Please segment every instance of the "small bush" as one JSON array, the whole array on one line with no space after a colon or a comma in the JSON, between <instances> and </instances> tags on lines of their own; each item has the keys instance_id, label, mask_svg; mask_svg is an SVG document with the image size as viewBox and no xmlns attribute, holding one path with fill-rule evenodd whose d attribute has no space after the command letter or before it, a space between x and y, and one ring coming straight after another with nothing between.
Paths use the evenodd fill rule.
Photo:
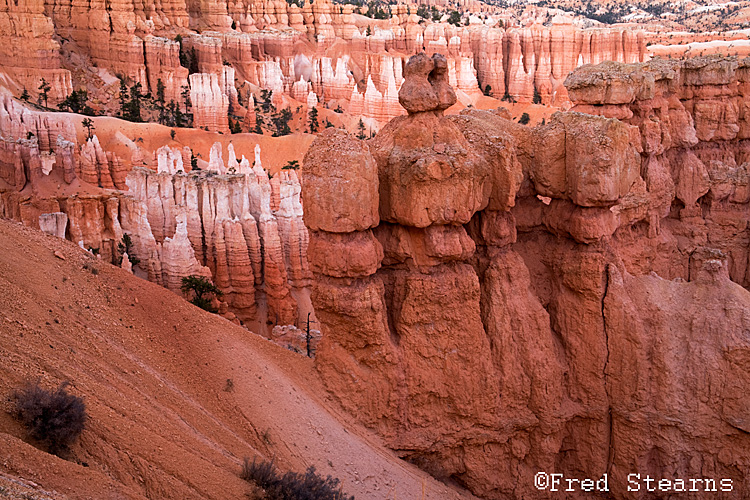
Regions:
<instances>
[{"instance_id":1,"label":"small bush","mask_svg":"<svg viewBox=\"0 0 750 500\"><path fill-rule=\"evenodd\" d=\"M254 459L251 464L248 459L245 459L243 469L240 477L242 480L255 482L260 487L265 488L279 480L274 466L273 461L264 461L258 462Z\"/></svg>"},{"instance_id":2,"label":"small bush","mask_svg":"<svg viewBox=\"0 0 750 500\"><path fill-rule=\"evenodd\" d=\"M27 429L31 437L43 443L51 453L59 455L67 451L70 445L78 438L85 427L87 416L84 402L80 397L70 394L66 390L68 383L64 381L56 390L52 391L45 390L37 384L28 384L14 393L16 415Z\"/></svg>"},{"instance_id":3,"label":"small bush","mask_svg":"<svg viewBox=\"0 0 750 500\"><path fill-rule=\"evenodd\" d=\"M341 489L339 480L330 476L323 478L315 472L315 468L311 466L304 474L292 472L288 472L281 476L277 472L272 461L250 462L246 458L240 478L252 482L265 490L267 500L354 500L354 496L347 496Z\"/></svg>"}]
</instances>

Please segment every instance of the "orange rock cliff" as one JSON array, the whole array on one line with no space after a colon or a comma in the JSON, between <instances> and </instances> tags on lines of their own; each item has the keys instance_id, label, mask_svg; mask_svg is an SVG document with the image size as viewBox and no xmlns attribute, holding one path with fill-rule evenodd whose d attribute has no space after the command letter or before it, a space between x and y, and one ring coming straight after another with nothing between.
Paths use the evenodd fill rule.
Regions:
<instances>
[{"instance_id":1,"label":"orange rock cliff","mask_svg":"<svg viewBox=\"0 0 750 500\"><path fill-rule=\"evenodd\" d=\"M749 383L748 287L748 111L750 62L715 58L633 64L606 63L578 68L565 81L575 111L555 114L548 124L531 129L514 123L502 112L467 110L455 116L442 116L456 97L447 82L444 56L410 58L399 97L408 114L390 121L375 138L364 142L338 130L320 133L307 152L302 186L311 241L308 254L314 276L312 300L323 329L315 365L330 391L358 419L381 434L397 453L439 478L456 480L483 498L549 498L532 480L538 471L554 471L569 477L598 479L607 473L612 498L630 498L628 474L665 478L726 478L734 486L727 498L747 497L748 431L746 389Z\"/></svg>"},{"instance_id":2,"label":"orange rock cliff","mask_svg":"<svg viewBox=\"0 0 750 500\"><path fill-rule=\"evenodd\" d=\"M615 27L581 29L560 16L550 27L535 23L525 27L499 28L495 21L458 27L444 22L426 22L404 5L394 5L389 20L374 20L355 13L353 5L339 5L323 0L298 6L277 2L229 3L223 2L111 3L76 4L67 0L23 0L0 5L0 30L3 84L19 96L24 88L36 99L42 77L50 84L49 103L55 106L76 88L88 89L96 105L114 111L120 78L129 86L140 83L144 93L156 94L159 79L164 85L164 98L185 108L183 89L188 87L195 127L228 133L227 113L242 118L254 112L249 99L259 99L261 89L272 90L278 97L277 105L294 109L297 105L343 110L356 121L361 116L374 131L404 111L397 103L406 59L419 51L446 55L448 78L464 106L473 102L483 93L530 103L537 93L544 104L567 105L568 101L563 81L570 71L583 64L611 60L629 63L647 59L645 36L642 31ZM247 89L239 96L236 88Z\"/></svg>"}]
</instances>

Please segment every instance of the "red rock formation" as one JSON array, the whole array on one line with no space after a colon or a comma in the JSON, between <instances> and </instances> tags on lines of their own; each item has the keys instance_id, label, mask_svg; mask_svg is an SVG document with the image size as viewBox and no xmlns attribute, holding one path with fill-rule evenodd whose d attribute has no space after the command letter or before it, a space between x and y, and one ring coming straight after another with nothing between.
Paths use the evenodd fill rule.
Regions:
<instances>
[{"instance_id":1,"label":"red rock formation","mask_svg":"<svg viewBox=\"0 0 750 500\"><path fill-rule=\"evenodd\" d=\"M73 89L70 71L62 68L59 42L54 39L55 27L51 19L44 14L44 1L15 2L8 0L0 3L0 57L2 61L2 72L10 78L10 83L19 96L24 88L33 96L38 96L41 78L51 85L48 97L48 105L53 105L66 97Z\"/></svg>"},{"instance_id":2,"label":"red rock formation","mask_svg":"<svg viewBox=\"0 0 750 500\"><path fill-rule=\"evenodd\" d=\"M299 182L295 175L285 173L281 184L283 197L278 210L271 211L269 179L258 158L254 171L246 160L239 164L239 173L231 174L187 176L177 170L178 152L164 147L158 154L161 173L156 174L146 169L134 169L128 179L130 190L145 210L148 223L140 225L140 231L147 231L146 241L152 239L157 243L166 242L175 231L176 215L184 212L186 236L190 244L190 252L186 250L184 238L180 239L180 258L173 258L174 262L195 256L197 262L207 267L217 286L224 291L226 300L232 312L243 322L254 322L267 317L270 324L297 324L298 306L291 292L309 287L311 275L305 258L308 238L302 219ZM186 274L176 274L177 264L167 265L163 252L159 264L162 274L161 283L167 283L170 275L180 279ZM221 158L221 146L217 143L212 150L212 162L223 172L227 170ZM149 255L149 250L136 246L136 256ZM259 298L267 309L261 318L257 306ZM234 152L230 149L230 161Z\"/></svg>"},{"instance_id":3,"label":"red rock formation","mask_svg":"<svg viewBox=\"0 0 750 500\"><path fill-rule=\"evenodd\" d=\"M160 79L165 87L164 94L165 102L168 103L173 100L177 103L182 103L181 91L183 86L188 86L188 69L180 66L180 45L176 42L165 38L148 35L144 38L145 56L145 64L148 70L148 88L155 94L158 87L158 83Z\"/></svg>"},{"instance_id":4,"label":"red rock formation","mask_svg":"<svg viewBox=\"0 0 750 500\"><path fill-rule=\"evenodd\" d=\"M565 82L577 108L606 115L556 114L548 124L532 130L493 113L470 109L446 120L440 110L454 99L434 61L423 56L410 60L400 98L410 115L392 120L368 146L340 132L326 131L314 141L305 159L305 222L312 231L309 256L316 277L312 299L324 333L315 363L332 394L361 421L377 430L396 451L436 475L457 478L475 493L488 498L547 498L533 484L534 473L550 470L572 477L600 478L606 472L613 498L629 498L627 475L634 471L657 478L723 477L734 481L730 498L745 498L747 475L733 466L749 446L742 395L748 382L750 342L744 324L750 295L735 282L747 287L747 241L742 228L750 200L742 141L745 64L726 60L650 63L638 66L605 64L578 69ZM364 193L364 198L348 202L350 192ZM693 462L676 460L676 456L698 456ZM626 116L625 123L606 116ZM379 202L370 194L377 186Z\"/></svg>"},{"instance_id":5,"label":"red rock formation","mask_svg":"<svg viewBox=\"0 0 750 500\"><path fill-rule=\"evenodd\" d=\"M62 212L55 212L51 213L43 214L39 216L39 229L48 234L56 236L60 238L65 238L68 220L68 218L66 214Z\"/></svg>"},{"instance_id":6,"label":"red rock formation","mask_svg":"<svg viewBox=\"0 0 750 500\"><path fill-rule=\"evenodd\" d=\"M180 65L180 46L189 59L194 54L199 73L217 75L219 89L229 100L229 111L244 117L234 93L234 78L244 82L307 102L312 89L318 102L334 107L348 103L352 113L370 119L375 129L403 111L396 103L405 58L419 51L436 52L447 56L449 81L456 88L464 105L489 85L495 98L507 95L520 100L532 100L536 90L544 102L558 105L568 103L562 81L575 66L609 59L625 62L642 61L646 55L643 33L616 29L580 30L555 18L551 28L539 25L506 30L472 22L467 28L441 23L419 24L419 17L395 5L391 21L373 25L369 36L350 8L325 1L302 7L270 1L250 4L211 2L195 4L181 2L135 4L127 0L110 5L78 4L69 0L46 0L46 11L38 2L28 6L7 6L0 18L6 17L8 74L34 92L42 75L52 83L53 103L72 91L70 72L63 69L58 43L52 39L55 34L71 42L71 50L81 50L81 64L95 66L102 85L114 75L123 76L127 84L140 83L144 90L155 94L158 80L164 83L166 101L181 102L180 90L188 83L187 69ZM224 102L210 82L201 81L193 91L203 98L194 101L198 126L224 131L223 123L216 124ZM11 47L34 47L34 51L21 53ZM177 31L183 42L172 41ZM36 36L33 43L27 38L30 32Z\"/></svg>"},{"instance_id":7,"label":"red rock formation","mask_svg":"<svg viewBox=\"0 0 750 500\"><path fill-rule=\"evenodd\" d=\"M79 176L82 181L107 189L126 189L125 179L127 171L123 164L121 159L111 152L105 152L101 146L96 134L84 144L80 147Z\"/></svg>"},{"instance_id":8,"label":"red rock formation","mask_svg":"<svg viewBox=\"0 0 750 500\"><path fill-rule=\"evenodd\" d=\"M630 252L626 262L630 269L641 268L643 260L661 263L656 270L661 276L689 278L688 256L695 248L709 243L728 254L731 280L748 287L747 264L748 252L743 237L729 221L743 213L744 195L744 167L747 157L743 144L746 115L742 106L747 94L745 82L748 78L747 62L716 58L698 58L683 62L658 60L639 65L607 65L578 69L566 82L577 109L607 116L619 116L640 131L641 169L645 174L647 213L649 243L639 252ZM668 264L659 254L665 251L664 242L684 235L690 242L687 246L670 244Z\"/></svg>"},{"instance_id":9,"label":"red rock formation","mask_svg":"<svg viewBox=\"0 0 750 500\"><path fill-rule=\"evenodd\" d=\"M236 317L247 323L296 324L302 308L309 310L307 293L312 275L306 258L308 232L302 221L301 187L295 172L284 172L274 177L277 199L274 208L271 203L271 183L260 161L260 149L256 149L256 163L253 169L245 157L238 163L232 146L227 150L235 171L229 171L223 161L221 144L213 146L211 162L218 174L185 175L184 159L191 152L166 146L155 151L155 171L135 166L127 176L127 183L122 181L126 172L122 162L112 152L103 150L96 135L77 150L75 143L63 137L75 138L70 121L55 121L51 115L30 112L8 100L3 100L0 109L0 123L3 127L0 144L0 214L45 229L65 237L65 227L48 221L50 213L60 212L69 222L67 237L87 249L96 250L104 261L121 263L119 246L124 233L129 234L133 243L129 253L141 261L131 269L136 274L179 292L182 277L192 274L211 276L224 292L228 306ZM87 195L50 197L41 188L47 176L69 183L79 180L108 191L86 189ZM52 153L40 150L40 143L54 146ZM17 193L30 187L25 197Z\"/></svg>"},{"instance_id":10,"label":"red rock formation","mask_svg":"<svg viewBox=\"0 0 750 500\"><path fill-rule=\"evenodd\" d=\"M364 407L363 420L372 425L392 414L400 397L390 390L398 385L399 375L394 369L398 350L388 330L383 279L374 275L383 257L382 246L373 236L370 228L378 224L378 178L377 167L365 143L340 130L330 128L316 138L304 159L305 173L303 184L306 200L316 200L308 204L304 216L306 225L313 231L308 254L311 266L316 274L312 296L316 314L321 322L323 336L318 349L318 364L328 386L341 388L343 392L338 397L344 406L354 412ZM348 201L339 199L339 194L348 197ZM364 386L371 388L365 395ZM330 156L331 150L340 153Z\"/></svg>"},{"instance_id":11,"label":"red rock formation","mask_svg":"<svg viewBox=\"0 0 750 500\"><path fill-rule=\"evenodd\" d=\"M325 230L314 233L309 255L313 268L323 275L315 282L313 302L324 329L318 353L318 369L345 406L356 409L363 421L383 430L392 444L399 443L405 449L420 449L430 441L432 453L467 439L469 422L457 417L473 406L476 425L492 425L498 402L496 381L486 377L490 369L489 345L480 322L478 277L466 262L475 247L462 228L451 225L464 219L464 212L453 209L447 186L453 185L459 193L470 192L479 205L486 205L489 191L483 188L488 176L473 155L448 156L445 148L469 149L456 126L439 115L456 100L447 83L447 62L441 55L430 59L423 55L412 58L406 69L406 81L399 96L410 116L393 120L372 144L373 157L362 143L339 132L327 132L314 141L306 157L305 200L312 200L305 215L308 227ZM339 195L347 192L367 194L355 204L342 203ZM387 184L413 182L412 190L385 192ZM397 223L378 226L373 239L369 229L379 221L372 212L379 206L380 218ZM392 266L378 271L383 255ZM432 158L418 160L421 151L432 151ZM442 297L431 306L422 299L435 296ZM347 177L353 176L362 187L351 187ZM464 347L476 355L470 360L461 352ZM398 266L408 259L420 268ZM380 185L380 200L369 194ZM330 146L345 153L330 156ZM325 182L324 174L342 180ZM434 377L435 370L443 371L447 376ZM401 416L408 414L409 430ZM404 151L398 159L391 151ZM421 340L426 338L434 339L429 345ZM466 182L475 175L477 182ZM438 400L444 411L437 410Z\"/></svg>"},{"instance_id":12,"label":"red rock formation","mask_svg":"<svg viewBox=\"0 0 750 500\"><path fill-rule=\"evenodd\" d=\"M173 237L166 237L158 249L161 273L161 285L177 293L181 293L182 278L187 276L196 275L210 276L208 269L201 266L196 259L188 236L186 222L186 215L183 211L176 216L176 227Z\"/></svg>"}]
</instances>

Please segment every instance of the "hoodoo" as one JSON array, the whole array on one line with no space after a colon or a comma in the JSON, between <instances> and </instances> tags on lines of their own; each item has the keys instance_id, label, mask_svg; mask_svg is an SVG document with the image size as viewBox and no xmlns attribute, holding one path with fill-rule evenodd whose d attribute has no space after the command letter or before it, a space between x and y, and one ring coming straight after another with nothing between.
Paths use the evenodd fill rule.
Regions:
<instances>
[{"instance_id":1,"label":"hoodoo","mask_svg":"<svg viewBox=\"0 0 750 500\"><path fill-rule=\"evenodd\" d=\"M631 472L655 478L713 478L734 486L726 497L740 499L748 492L744 450L750 449L743 394L750 383L748 323L747 250L738 221L748 218L746 155L743 140L746 62L720 59L634 65L608 63L583 67L567 77L568 92L580 112L556 113L547 125L530 129L510 121L500 112L467 110L453 117L441 116L455 97L444 76L445 58L419 54L408 60L399 99L409 115L394 119L370 142L329 130L315 139L305 158L305 222L314 233L308 254L315 274L313 300L324 333L315 364L330 392L363 423L377 431L397 453L440 478L454 478L485 498L548 498L533 481L539 471L598 480L606 474L614 498L631 498ZM337 182L351 176L361 184Z\"/></svg>"}]
</instances>

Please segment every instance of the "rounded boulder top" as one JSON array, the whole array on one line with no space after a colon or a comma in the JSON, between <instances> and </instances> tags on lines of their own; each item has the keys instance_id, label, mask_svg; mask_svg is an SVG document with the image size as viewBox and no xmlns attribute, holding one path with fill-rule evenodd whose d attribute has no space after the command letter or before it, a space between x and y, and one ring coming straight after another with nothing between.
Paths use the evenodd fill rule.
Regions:
<instances>
[{"instance_id":1,"label":"rounded boulder top","mask_svg":"<svg viewBox=\"0 0 750 500\"><path fill-rule=\"evenodd\" d=\"M429 57L423 52L410 57L403 72L405 80L399 93L399 101L409 114L424 112L436 111L441 113L456 102L456 94L448 82L447 61L445 56L436 53Z\"/></svg>"}]
</instances>

